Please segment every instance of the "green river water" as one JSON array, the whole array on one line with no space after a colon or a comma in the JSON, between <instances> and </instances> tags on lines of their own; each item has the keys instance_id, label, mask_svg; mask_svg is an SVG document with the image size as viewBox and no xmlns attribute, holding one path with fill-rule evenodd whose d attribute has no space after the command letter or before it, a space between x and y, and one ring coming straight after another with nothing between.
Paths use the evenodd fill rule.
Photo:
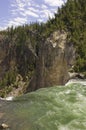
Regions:
<instances>
[{"instance_id":1,"label":"green river water","mask_svg":"<svg viewBox=\"0 0 86 130\"><path fill-rule=\"evenodd\" d=\"M24 96L19 97L12 101L1 101L0 104L0 113L4 113L3 114L2 118L0 118L0 124L5 123L9 125L9 129L6 130L86 130L86 85L76 84L70 84L72 85L64 86L57 86L49 88L44 88L28 94L22 95Z\"/></svg>"}]
</instances>

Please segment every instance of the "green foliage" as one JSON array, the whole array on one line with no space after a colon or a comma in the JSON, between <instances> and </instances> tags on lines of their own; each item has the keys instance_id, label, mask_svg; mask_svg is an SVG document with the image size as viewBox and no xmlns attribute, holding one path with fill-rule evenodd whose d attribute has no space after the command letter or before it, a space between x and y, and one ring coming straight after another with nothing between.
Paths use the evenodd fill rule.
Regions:
<instances>
[{"instance_id":1,"label":"green foliage","mask_svg":"<svg viewBox=\"0 0 86 130\"><path fill-rule=\"evenodd\" d=\"M15 82L16 78L16 72L11 70L7 72L6 72L4 77L0 82L0 89L4 87L8 86Z\"/></svg>"},{"instance_id":2,"label":"green foliage","mask_svg":"<svg viewBox=\"0 0 86 130\"><path fill-rule=\"evenodd\" d=\"M84 72L86 69L86 60L82 59L83 58L78 58L76 61L76 66L75 64L74 70L78 72Z\"/></svg>"},{"instance_id":3,"label":"green foliage","mask_svg":"<svg viewBox=\"0 0 86 130\"><path fill-rule=\"evenodd\" d=\"M50 33L57 29L61 30L65 30L66 31L69 33L70 42L71 42L75 45L77 54L77 60L75 64L75 71L82 72L82 71L86 71L86 5L85 7L86 0L68 0L66 4L65 2L65 6L64 4L61 9L60 7L57 12L56 14L55 12L55 18L51 19L46 23L47 31L46 31L48 36L49 34L50 36Z\"/></svg>"},{"instance_id":4,"label":"green foliage","mask_svg":"<svg viewBox=\"0 0 86 130\"><path fill-rule=\"evenodd\" d=\"M8 59L8 64L15 56L16 68L18 73L25 77L29 74L29 78L30 78L34 70L36 65L35 63L35 59L34 57L37 57L40 47L39 47L42 42L43 45L43 41L53 32L57 30L64 30L68 32L68 37L70 40L74 45L76 49L77 55L77 57L74 69L77 72L86 72L86 0L69 0L60 8L58 8L57 13L54 14L55 17L51 19L50 17L46 24L42 23L32 23L29 25L17 26L19 27L13 28L14 27L9 28L5 31L1 31L0 34L5 36L3 47L6 48L7 54L9 58ZM0 83L0 86L4 86L9 85L14 82L15 78L15 76L14 72L9 69L9 70L4 77Z\"/></svg>"},{"instance_id":5,"label":"green foliage","mask_svg":"<svg viewBox=\"0 0 86 130\"><path fill-rule=\"evenodd\" d=\"M0 97L4 98L8 93L12 91L12 87L11 86L7 87L9 86L6 87L1 90L0 91Z\"/></svg>"}]
</instances>

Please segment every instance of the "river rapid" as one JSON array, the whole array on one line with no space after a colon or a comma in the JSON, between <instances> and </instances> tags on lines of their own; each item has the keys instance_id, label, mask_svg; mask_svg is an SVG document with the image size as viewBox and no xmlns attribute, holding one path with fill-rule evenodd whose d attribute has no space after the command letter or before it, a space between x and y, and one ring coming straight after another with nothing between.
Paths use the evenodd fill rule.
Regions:
<instances>
[{"instance_id":1,"label":"river rapid","mask_svg":"<svg viewBox=\"0 0 86 130\"><path fill-rule=\"evenodd\" d=\"M2 117L0 117L0 124L4 123L8 125L10 127L6 130L86 130L86 85L84 81L84 84L79 82L75 83L71 82L65 86L57 86L49 88L43 88L38 90L34 92L29 93L14 99L13 101L0 101L0 113L2 113Z\"/></svg>"}]
</instances>

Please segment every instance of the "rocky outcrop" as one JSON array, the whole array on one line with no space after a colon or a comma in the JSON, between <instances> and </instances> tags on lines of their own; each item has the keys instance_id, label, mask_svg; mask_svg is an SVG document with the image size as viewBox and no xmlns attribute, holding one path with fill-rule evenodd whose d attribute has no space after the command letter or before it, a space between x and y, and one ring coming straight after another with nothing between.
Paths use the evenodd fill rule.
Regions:
<instances>
[{"instance_id":1,"label":"rocky outcrop","mask_svg":"<svg viewBox=\"0 0 86 130\"><path fill-rule=\"evenodd\" d=\"M12 41L13 44L11 46L11 42L6 40L9 39L4 37L0 37L0 77L2 80L6 73L11 72L10 75L13 75L17 68L17 77L18 73L22 75L23 78L25 74L33 70L28 70L31 69L32 69L32 65L33 65L37 66L33 68L35 68L35 72L28 86L26 91L32 91L45 87L49 87L57 85L63 85L67 82L70 77L69 73L67 72L70 70L74 63L75 57L75 50L72 43L68 40L68 36L67 32L63 31L56 31L52 33L47 39L39 36L39 40L37 42L39 41L40 42L35 45L37 45L34 50L30 44L24 46L23 49L23 54L21 54L19 50L20 48L16 45L15 47L15 36ZM38 38L38 34L34 34L37 35ZM7 81L9 80L7 79L6 79ZM35 62L36 60L36 64ZM8 85L10 85L9 83ZM13 71L13 74L12 73ZM29 80L28 81L29 83Z\"/></svg>"},{"instance_id":2,"label":"rocky outcrop","mask_svg":"<svg viewBox=\"0 0 86 130\"><path fill-rule=\"evenodd\" d=\"M83 79L84 80L85 79L85 75L81 73L72 72L74 73L69 72L70 79Z\"/></svg>"},{"instance_id":3,"label":"rocky outcrop","mask_svg":"<svg viewBox=\"0 0 86 130\"><path fill-rule=\"evenodd\" d=\"M31 80L31 81L27 89L27 91L31 91L44 87L48 87L58 85L62 85L66 83L68 81L69 77L68 71L72 66L74 64L75 56L75 51L72 43L69 42L67 38L67 32L63 31L55 31L55 32L51 34L51 36L47 38L47 40L43 41L45 40L41 41L41 43L39 45L38 57L36 61L36 69L35 74Z\"/></svg>"}]
</instances>

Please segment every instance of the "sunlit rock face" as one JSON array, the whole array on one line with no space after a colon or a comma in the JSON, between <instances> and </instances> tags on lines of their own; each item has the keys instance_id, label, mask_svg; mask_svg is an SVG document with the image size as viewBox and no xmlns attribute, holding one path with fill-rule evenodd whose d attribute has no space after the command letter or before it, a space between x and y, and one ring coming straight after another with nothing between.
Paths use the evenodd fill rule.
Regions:
<instances>
[{"instance_id":1,"label":"sunlit rock face","mask_svg":"<svg viewBox=\"0 0 86 130\"><path fill-rule=\"evenodd\" d=\"M32 91L42 87L48 87L56 85L62 85L66 83L69 78L68 72L69 68L71 68L74 62L75 58L75 52L72 42L71 44L67 38L67 32L61 31L56 31L49 36L45 41L41 41L41 44L39 44L39 48L38 57L36 61L36 71L34 76L29 85L28 90L28 91Z\"/></svg>"}]
</instances>

